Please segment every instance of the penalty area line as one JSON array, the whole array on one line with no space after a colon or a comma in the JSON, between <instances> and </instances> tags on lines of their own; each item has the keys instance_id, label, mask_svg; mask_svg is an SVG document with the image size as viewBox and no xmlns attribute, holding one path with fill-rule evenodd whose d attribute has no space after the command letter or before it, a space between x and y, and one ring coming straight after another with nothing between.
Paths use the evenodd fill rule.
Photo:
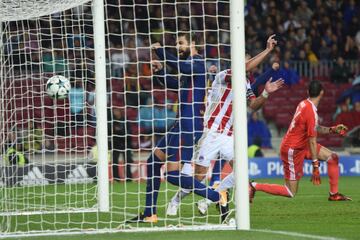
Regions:
<instances>
[{"instance_id":1,"label":"penalty area line","mask_svg":"<svg viewBox=\"0 0 360 240\"><path fill-rule=\"evenodd\" d=\"M295 232L281 231L265 229L250 229L250 231L257 232L269 233L273 233L282 235L298 237L306 238L310 239L323 240L344 240L344 239L332 237L315 235L300 233Z\"/></svg>"}]
</instances>

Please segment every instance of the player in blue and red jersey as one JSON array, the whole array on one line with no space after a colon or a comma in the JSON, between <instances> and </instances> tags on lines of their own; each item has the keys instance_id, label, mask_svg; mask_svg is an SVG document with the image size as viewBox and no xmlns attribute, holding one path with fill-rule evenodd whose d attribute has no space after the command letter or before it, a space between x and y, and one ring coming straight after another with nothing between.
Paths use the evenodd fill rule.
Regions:
<instances>
[{"instance_id":1,"label":"player in blue and red jersey","mask_svg":"<svg viewBox=\"0 0 360 240\"><path fill-rule=\"evenodd\" d=\"M160 169L163 164L166 164L166 180L172 184L179 186L185 189L190 189L200 196L205 197L214 202L220 202L221 205L226 205L226 197L219 193L207 187L192 176L181 172L184 164L190 165L193 153L193 149L202 134L203 128L203 115L205 108L204 100L206 93L206 68L205 61L198 52L196 45L197 42L196 35L187 33L179 33L176 46L180 58L176 57L169 51L161 46L160 43L156 43L151 46L160 60L164 61L166 66L178 70L179 78L171 76L167 68L157 61L153 61L153 69L157 76L164 78L164 84L166 88L179 89L179 106L178 119L174 125L160 141L154 149L147 161L147 175L146 202L145 211L138 216L128 222L144 222L157 223L157 199L161 181L160 176Z\"/></svg>"}]
</instances>

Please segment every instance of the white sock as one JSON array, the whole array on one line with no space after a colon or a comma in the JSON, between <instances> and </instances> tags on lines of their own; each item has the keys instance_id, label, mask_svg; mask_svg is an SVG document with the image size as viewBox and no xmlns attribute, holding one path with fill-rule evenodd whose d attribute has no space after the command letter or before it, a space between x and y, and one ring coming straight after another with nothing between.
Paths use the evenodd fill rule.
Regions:
<instances>
[{"instance_id":1,"label":"white sock","mask_svg":"<svg viewBox=\"0 0 360 240\"><path fill-rule=\"evenodd\" d=\"M181 168L181 173L186 175L191 176L193 175L193 169L192 165L188 163L184 163L182 169Z\"/></svg>"},{"instance_id":2,"label":"white sock","mask_svg":"<svg viewBox=\"0 0 360 240\"><path fill-rule=\"evenodd\" d=\"M187 189L180 189L180 190L176 192L176 193L173 197L171 201L174 203L179 204L181 200L191 193L191 190Z\"/></svg>"},{"instance_id":3,"label":"white sock","mask_svg":"<svg viewBox=\"0 0 360 240\"><path fill-rule=\"evenodd\" d=\"M230 174L222 180L220 184L216 190L217 192L221 192L231 188L235 186L235 183L234 172L233 172Z\"/></svg>"}]
</instances>

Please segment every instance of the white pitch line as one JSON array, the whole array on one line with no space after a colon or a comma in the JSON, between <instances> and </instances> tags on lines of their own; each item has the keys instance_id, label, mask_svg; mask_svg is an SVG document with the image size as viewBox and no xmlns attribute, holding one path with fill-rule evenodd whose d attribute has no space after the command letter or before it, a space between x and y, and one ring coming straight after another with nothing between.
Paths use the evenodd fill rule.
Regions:
<instances>
[{"instance_id":1,"label":"white pitch line","mask_svg":"<svg viewBox=\"0 0 360 240\"><path fill-rule=\"evenodd\" d=\"M257 232L271 233L289 236L299 237L304 238L320 240L345 240L345 239L323 236L307 234L294 232L282 231L273 230L265 229L250 229L250 231ZM225 224L209 224L214 226L214 229L206 229L209 230L235 230L237 229L233 227ZM206 223L194 221L185 220L181 220L182 222L187 223L197 224L199 228L200 231L202 226L206 227ZM190 230L183 226L176 229L177 228L173 229L178 231L185 230ZM157 218L161 221L165 221L165 220L169 221L174 219L161 218ZM127 213L131 216L136 216L136 214Z\"/></svg>"},{"instance_id":2,"label":"white pitch line","mask_svg":"<svg viewBox=\"0 0 360 240\"><path fill-rule=\"evenodd\" d=\"M25 237L45 236L60 235L67 235L90 234L102 234L106 233L131 232L155 232L178 231L191 231L208 230L212 231L217 230L236 230L235 226L231 226L224 224L206 224L196 221L180 220L185 223L198 224L200 225L184 226L175 226L171 225L163 227L149 227L131 228L129 229L124 226L126 225L119 225L120 228L110 229L97 229L89 230L77 229L81 231L71 232L55 232L51 231L39 233L31 233L27 235L23 232L19 234L12 234L0 235L0 239L4 238ZM250 229L249 232L257 232L270 233L289 236L305 238L309 239L322 240L346 240L339 238L306 234L294 232L272 230L266 229ZM161 218L158 219L162 221L166 220L170 221L173 219ZM136 216L136 214L126 212L128 216ZM121 228L121 226L125 228Z\"/></svg>"},{"instance_id":3,"label":"white pitch line","mask_svg":"<svg viewBox=\"0 0 360 240\"><path fill-rule=\"evenodd\" d=\"M324 240L344 240L344 239L332 237L322 236L317 235L305 234L301 233L284 231L280 231L265 229L251 229L250 231L258 232L271 233L279 234L289 236L299 237L311 239Z\"/></svg>"},{"instance_id":4,"label":"white pitch line","mask_svg":"<svg viewBox=\"0 0 360 240\"><path fill-rule=\"evenodd\" d=\"M156 232L179 231L198 231L205 230L209 231L222 230L220 231L229 230L235 230L234 227L223 225L210 225L206 226L187 226L177 227L175 226L158 228L156 227L134 228L126 229L113 229L81 230L77 232L52 232L52 231L40 233L32 233L28 234L24 233L18 234L11 234L0 236L0 239L5 238L33 237L39 236L55 236L53 235L59 236L63 235L64 236L72 235L89 234L94 235L98 234L115 233L124 232L128 233L151 232ZM293 232L281 231L275 231L264 229L253 229L249 231L256 232L270 233L289 236L304 238L320 240L345 240L339 238L320 236Z\"/></svg>"}]
</instances>

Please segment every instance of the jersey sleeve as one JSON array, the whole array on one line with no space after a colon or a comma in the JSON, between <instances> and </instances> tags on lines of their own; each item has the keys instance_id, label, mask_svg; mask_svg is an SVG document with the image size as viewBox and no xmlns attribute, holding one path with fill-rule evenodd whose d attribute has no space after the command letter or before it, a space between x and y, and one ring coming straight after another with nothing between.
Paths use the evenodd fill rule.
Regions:
<instances>
[{"instance_id":1,"label":"jersey sleeve","mask_svg":"<svg viewBox=\"0 0 360 240\"><path fill-rule=\"evenodd\" d=\"M180 84L179 80L170 75L165 73L164 69L160 69L162 70L157 71L153 77L154 78L156 78L159 84L167 88L171 89L175 89L175 90L179 89L180 85Z\"/></svg>"},{"instance_id":2,"label":"jersey sleeve","mask_svg":"<svg viewBox=\"0 0 360 240\"><path fill-rule=\"evenodd\" d=\"M231 78L232 76L231 69L227 69L218 73L215 78L214 82L221 83L219 84L225 85L225 84L230 87L231 87ZM250 82L247 80L245 87L246 87L246 97L248 101L252 99L255 99L256 97L252 90Z\"/></svg>"},{"instance_id":3,"label":"jersey sleeve","mask_svg":"<svg viewBox=\"0 0 360 240\"><path fill-rule=\"evenodd\" d=\"M231 82L231 71L229 75L228 71L230 70L224 70L220 72L215 76L214 82L216 82L220 84L226 84L230 82Z\"/></svg>"},{"instance_id":4,"label":"jersey sleeve","mask_svg":"<svg viewBox=\"0 0 360 240\"><path fill-rule=\"evenodd\" d=\"M316 116L316 112L312 109L311 105L310 107L307 107L307 109L304 113L305 121L306 119L307 135L309 137L316 137L317 135L316 126L317 128Z\"/></svg>"}]
</instances>

